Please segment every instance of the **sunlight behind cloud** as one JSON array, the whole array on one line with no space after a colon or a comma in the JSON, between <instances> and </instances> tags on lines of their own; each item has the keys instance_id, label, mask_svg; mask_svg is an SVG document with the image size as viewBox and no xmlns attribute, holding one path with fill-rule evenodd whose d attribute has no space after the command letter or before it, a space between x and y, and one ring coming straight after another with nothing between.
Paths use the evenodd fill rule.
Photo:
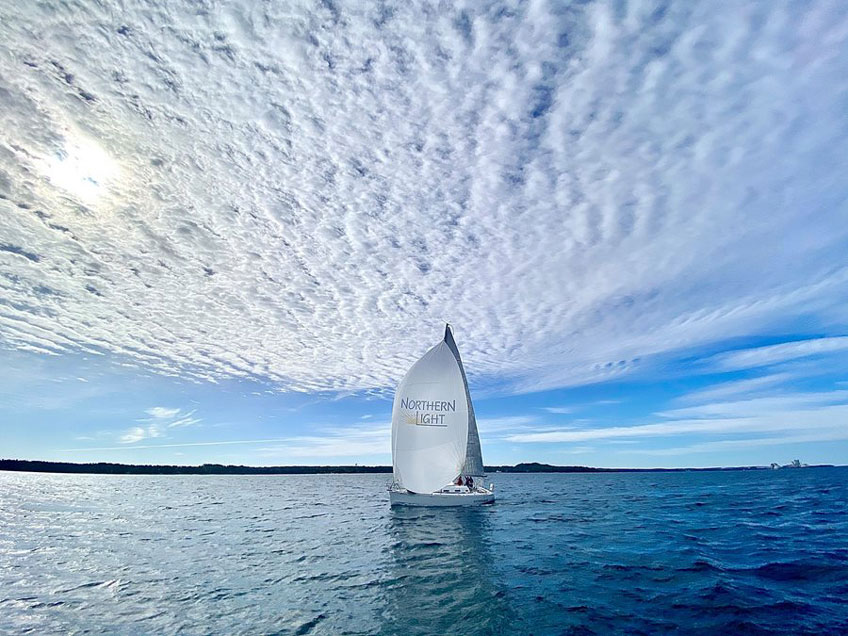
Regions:
<instances>
[{"instance_id":1,"label":"sunlight behind cloud","mask_svg":"<svg viewBox=\"0 0 848 636\"><path fill-rule=\"evenodd\" d=\"M62 149L43 160L43 169L50 182L81 202L87 205L95 204L107 191L109 187L120 175L120 165L96 142L78 133L65 140Z\"/></svg>"}]
</instances>

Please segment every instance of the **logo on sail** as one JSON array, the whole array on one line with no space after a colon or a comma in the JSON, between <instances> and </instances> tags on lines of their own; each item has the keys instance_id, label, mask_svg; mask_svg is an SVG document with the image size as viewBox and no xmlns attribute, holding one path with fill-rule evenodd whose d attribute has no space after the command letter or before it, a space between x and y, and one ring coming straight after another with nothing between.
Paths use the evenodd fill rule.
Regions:
<instances>
[{"instance_id":1,"label":"logo on sail","mask_svg":"<svg viewBox=\"0 0 848 636\"><path fill-rule=\"evenodd\" d=\"M431 400L414 400L407 398L402 398L400 406L407 411L406 420L408 424L420 426L427 426L446 427L445 417L447 413L456 411L456 400L447 401Z\"/></svg>"}]
</instances>

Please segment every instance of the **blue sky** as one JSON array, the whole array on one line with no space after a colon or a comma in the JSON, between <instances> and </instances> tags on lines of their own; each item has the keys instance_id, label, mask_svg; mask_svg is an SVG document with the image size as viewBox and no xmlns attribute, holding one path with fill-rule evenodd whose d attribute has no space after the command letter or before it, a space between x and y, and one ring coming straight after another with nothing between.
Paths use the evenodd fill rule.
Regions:
<instances>
[{"instance_id":1,"label":"blue sky","mask_svg":"<svg viewBox=\"0 0 848 636\"><path fill-rule=\"evenodd\" d=\"M848 168L848 9L842 1L743 3L718 13L710 2L464 3L438 8L416 3L127 4L121 13L105 7L18 3L0 11L0 456L60 460L245 464L388 463L392 389L412 362L440 338L444 320L452 323L470 378L487 464L529 461L607 466L697 466L802 461L844 463L848 453Z\"/></svg>"},{"instance_id":2,"label":"blue sky","mask_svg":"<svg viewBox=\"0 0 848 636\"><path fill-rule=\"evenodd\" d=\"M848 382L841 380L848 338L811 338L717 353L657 367L653 372L600 383L525 394L503 394L499 387L471 379L487 464L526 461L605 466L696 466L764 464L800 457L809 462L843 462L848 445ZM117 366L110 360L5 352L3 387L4 446L9 456L38 459L151 463L245 463L254 465L373 463L390 463L391 388L378 392L287 392L267 383L234 379L215 382L189 381ZM684 367L697 366L697 374Z\"/></svg>"}]
</instances>

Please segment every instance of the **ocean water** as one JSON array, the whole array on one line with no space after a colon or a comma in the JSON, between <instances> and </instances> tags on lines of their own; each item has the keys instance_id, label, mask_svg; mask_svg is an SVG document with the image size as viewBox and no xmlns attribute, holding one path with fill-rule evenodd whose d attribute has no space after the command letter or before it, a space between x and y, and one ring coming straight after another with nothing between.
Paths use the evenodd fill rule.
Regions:
<instances>
[{"instance_id":1,"label":"ocean water","mask_svg":"<svg viewBox=\"0 0 848 636\"><path fill-rule=\"evenodd\" d=\"M0 632L46 634L439 634L782 633L848 633L848 468L748 472L524 475L496 474L498 503L482 509L389 509L384 475L310 476L96 476L0 473Z\"/></svg>"}]
</instances>

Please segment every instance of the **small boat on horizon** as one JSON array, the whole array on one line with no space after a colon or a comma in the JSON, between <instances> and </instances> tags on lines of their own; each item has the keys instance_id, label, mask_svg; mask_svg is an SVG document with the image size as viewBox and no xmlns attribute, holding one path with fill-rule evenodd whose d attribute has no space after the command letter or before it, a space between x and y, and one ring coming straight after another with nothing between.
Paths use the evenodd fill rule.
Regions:
<instances>
[{"instance_id":1,"label":"small boat on horizon","mask_svg":"<svg viewBox=\"0 0 848 636\"><path fill-rule=\"evenodd\" d=\"M494 503L493 485L483 487L485 477L480 441L464 368L449 323L442 341L432 348L409 369L396 390L392 413L392 441L393 481L389 487L391 505L430 506L464 506Z\"/></svg>"}]
</instances>

